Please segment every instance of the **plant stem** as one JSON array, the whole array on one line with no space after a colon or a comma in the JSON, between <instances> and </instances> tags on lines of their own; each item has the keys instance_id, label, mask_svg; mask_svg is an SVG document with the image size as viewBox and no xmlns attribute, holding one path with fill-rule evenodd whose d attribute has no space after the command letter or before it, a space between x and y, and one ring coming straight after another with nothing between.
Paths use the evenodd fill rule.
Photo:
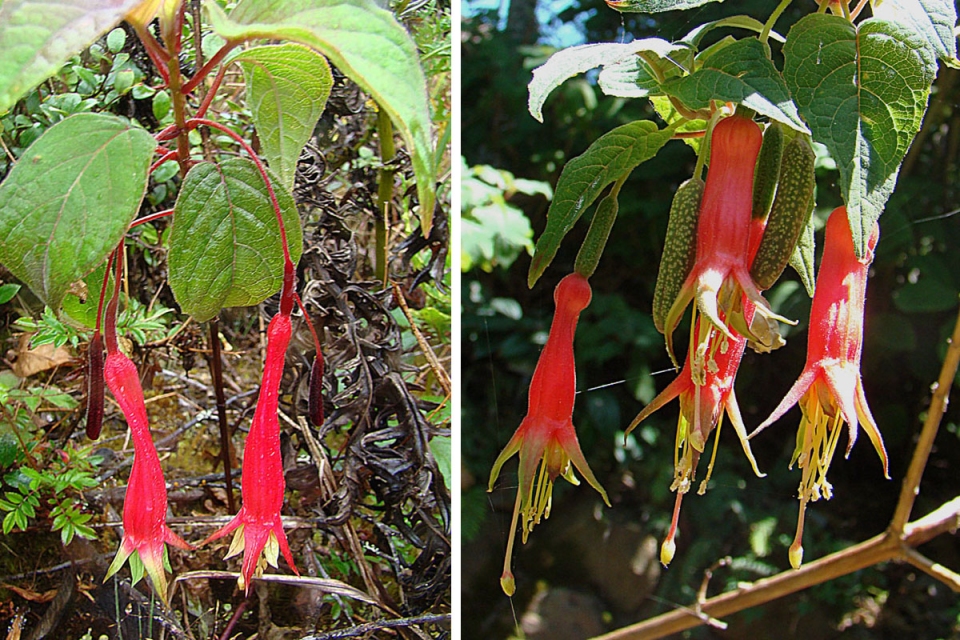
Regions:
<instances>
[{"instance_id":1,"label":"plant stem","mask_svg":"<svg viewBox=\"0 0 960 640\"><path fill-rule=\"evenodd\" d=\"M765 24L759 36L759 40L763 43L767 42L769 34L776 22L793 0L782 0L770 16Z\"/></svg>"},{"instance_id":2,"label":"plant stem","mask_svg":"<svg viewBox=\"0 0 960 640\"><path fill-rule=\"evenodd\" d=\"M240 44L240 41L229 41L216 52L212 58L208 61L197 71L193 77L182 85L182 90L184 94L189 94L205 79L212 69L216 67L226 56L229 53Z\"/></svg>"},{"instance_id":3,"label":"plant stem","mask_svg":"<svg viewBox=\"0 0 960 640\"><path fill-rule=\"evenodd\" d=\"M226 401L223 386L221 347L219 337L219 318L216 316L210 320L209 326L210 332L209 338L211 350L210 365L215 394L220 435L221 457L223 466L228 508L231 513L236 511L232 483L232 473L230 457L230 439L226 413Z\"/></svg>"},{"instance_id":4,"label":"plant stem","mask_svg":"<svg viewBox=\"0 0 960 640\"><path fill-rule=\"evenodd\" d=\"M960 364L960 316L959 314L952 335L948 342L948 347L939 377L933 388L931 403L907 472L904 479L896 509L890 524L890 529L895 535L900 533L908 519L918 493L922 476L944 413L947 407L949 392Z\"/></svg>"},{"instance_id":5,"label":"plant stem","mask_svg":"<svg viewBox=\"0 0 960 640\"><path fill-rule=\"evenodd\" d=\"M392 123L385 110L379 109L377 125L382 165L379 174L378 195L377 199L378 215L376 219L376 252L375 277L386 287L388 283L388 275L387 222L393 191L393 185L394 169L388 165L395 158L395 147Z\"/></svg>"}]
</instances>

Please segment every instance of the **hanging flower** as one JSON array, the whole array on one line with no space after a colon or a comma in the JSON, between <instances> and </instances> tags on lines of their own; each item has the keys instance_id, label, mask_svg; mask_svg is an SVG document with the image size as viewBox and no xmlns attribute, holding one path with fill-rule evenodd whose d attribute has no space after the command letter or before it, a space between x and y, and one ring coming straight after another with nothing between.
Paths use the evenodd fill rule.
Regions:
<instances>
[{"instance_id":1,"label":"hanging flower","mask_svg":"<svg viewBox=\"0 0 960 640\"><path fill-rule=\"evenodd\" d=\"M879 236L879 226L875 224L868 241L866 255L860 260L856 256L845 207L838 207L831 215L826 225L823 256L811 309L806 364L799 378L772 414L752 433L752 437L776 421L792 406L798 402L803 413L791 464L796 463L803 472L799 490L800 508L795 539L789 551L791 565L798 569L803 561L802 534L806 503L832 497L832 489L826 475L837 445L843 421L848 424L847 456L857 437L858 425L863 427L881 459L885 474L889 479L887 455L878 428L867 404L860 373L865 295L868 270Z\"/></svg>"},{"instance_id":2,"label":"hanging flower","mask_svg":"<svg viewBox=\"0 0 960 640\"><path fill-rule=\"evenodd\" d=\"M242 507L236 516L225 526L209 537L204 543L220 538L234 531L234 537L226 557L228 558L243 552L243 560L239 582L240 588L249 591L252 578L261 576L267 565L277 567L280 551L293 571L298 574L283 528L280 513L283 504L285 487L279 439L278 399L285 355L291 336L290 314L280 312L272 319L267 330L267 351L261 388L249 433L245 444L242 472Z\"/></svg>"},{"instance_id":3,"label":"hanging flower","mask_svg":"<svg viewBox=\"0 0 960 640\"><path fill-rule=\"evenodd\" d=\"M488 487L491 491L505 461L519 452L519 487L509 534L501 586L507 595L514 594L515 582L509 565L519 518L524 544L532 528L550 514L553 484L560 475L575 485L579 484L570 463L601 495L606 505L610 505L607 495L591 471L580 448L572 421L576 384L573 340L580 312L589 305L592 295L589 284L583 276L575 273L564 277L555 289L554 297L556 308L548 339L539 359L530 385L527 415L493 465Z\"/></svg>"},{"instance_id":4,"label":"hanging flower","mask_svg":"<svg viewBox=\"0 0 960 640\"><path fill-rule=\"evenodd\" d=\"M700 457L711 434L716 430L717 436L706 475L698 490L699 495L704 493L713 470L720 430L724 413L728 416L754 472L763 478L750 448L734 390L735 378L747 341L743 336L736 335L731 338L722 335L709 323L699 318L695 322L693 335L703 336L701 349L713 349L699 353L692 345L679 376L639 413L626 430L627 435L649 416L675 398L679 398L680 410L676 434L674 479L670 489L677 494L670 528L661 548L661 562L666 567L672 560L676 547L675 541L682 498L691 488ZM752 320L753 310L748 302L746 318Z\"/></svg>"},{"instance_id":5,"label":"hanging flower","mask_svg":"<svg viewBox=\"0 0 960 640\"><path fill-rule=\"evenodd\" d=\"M166 525L167 499L165 482L159 459L150 435L143 393L136 368L132 361L119 351L108 352L104 367L104 378L126 418L131 431L135 452L134 460L124 500L123 518L124 536L119 549L105 576L105 580L116 573L129 558L133 583L137 583L145 570L157 594L165 601L167 583L164 569L167 564L164 542L185 549L193 549Z\"/></svg>"}]
</instances>

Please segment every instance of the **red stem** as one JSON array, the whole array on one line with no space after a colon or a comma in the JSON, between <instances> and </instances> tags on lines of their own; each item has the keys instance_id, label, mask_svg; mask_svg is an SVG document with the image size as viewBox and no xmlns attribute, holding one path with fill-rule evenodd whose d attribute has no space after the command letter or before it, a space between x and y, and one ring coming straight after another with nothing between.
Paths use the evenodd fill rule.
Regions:
<instances>
[{"instance_id":1,"label":"red stem","mask_svg":"<svg viewBox=\"0 0 960 640\"><path fill-rule=\"evenodd\" d=\"M163 149L167 152L163 156L151 165L148 172L151 174L163 164L168 161L177 160L179 152L176 150L169 150Z\"/></svg>"},{"instance_id":2,"label":"red stem","mask_svg":"<svg viewBox=\"0 0 960 640\"><path fill-rule=\"evenodd\" d=\"M206 94L195 115L196 118L202 118L204 117L214 98L225 75L226 67L222 66L214 78L211 88Z\"/></svg>"},{"instance_id":3,"label":"red stem","mask_svg":"<svg viewBox=\"0 0 960 640\"><path fill-rule=\"evenodd\" d=\"M144 26L136 26L135 31L143 44L151 60L155 66L163 80L165 85L169 83L169 75L166 67L166 63L171 56Z\"/></svg>"},{"instance_id":4,"label":"red stem","mask_svg":"<svg viewBox=\"0 0 960 640\"><path fill-rule=\"evenodd\" d=\"M262 162L254 151L244 139L236 133L220 123L202 118L191 118L184 123L187 131L201 125L214 128L226 134L239 144L249 155L263 178L277 219L284 258L284 266L283 285L281 290L280 313L287 316L291 313L293 305L295 268L289 250L288 242L284 223L278 201L271 181Z\"/></svg>"},{"instance_id":5,"label":"red stem","mask_svg":"<svg viewBox=\"0 0 960 640\"><path fill-rule=\"evenodd\" d=\"M220 48L212 58L203 65L190 80L183 84L182 88L183 94L189 94L197 87L210 72L215 67L224 59L226 55L240 44L240 41L229 41ZM202 114L198 113L198 117Z\"/></svg>"},{"instance_id":6,"label":"red stem","mask_svg":"<svg viewBox=\"0 0 960 640\"><path fill-rule=\"evenodd\" d=\"M120 283L122 275L122 267L121 252L124 246L122 242L114 252L115 272L115 278L113 294L107 306L105 324L105 337L108 356L118 351L118 345L116 323L120 292Z\"/></svg>"},{"instance_id":7,"label":"red stem","mask_svg":"<svg viewBox=\"0 0 960 640\"><path fill-rule=\"evenodd\" d=\"M163 142L171 140L175 138L179 135L179 128L176 124L172 124L155 134L155 139L159 142Z\"/></svg>"},{"instance_id":8,"label":"red stem","mask_svg":"<svg viewBox=\"0 0 960 640\"><path fill-rule=\"evenodd\" d=\"M97 315L95 327L95 334L99 334L101 329L101 318L103 314L104 303L107 290L114 254L112 251L108 258L107 266L105 272L101 289L98 305Z\"/></svg>"},{"instance_id":9,"label":"red stem","mask_svg":"<svg viewBox=\"0 0 960 640\"><path fill-rule=\"evenodd\" d=\"M317 353L319 354L321 350L321 344L318 335L305 307L300 297L297 293L294 293L294 298L299 308L312 335Z\"/></svg>"},{"instance_id":10,"label":"red stem","mask_svg":"<svg viewBox=\"0 0 960 640\"><path fill-rule=\"evenodd\" d=\"M151 214L134 220L128 227L128 231L135 227L173 214L176 209L169 209Z\"/></svg>"}]
</instances>

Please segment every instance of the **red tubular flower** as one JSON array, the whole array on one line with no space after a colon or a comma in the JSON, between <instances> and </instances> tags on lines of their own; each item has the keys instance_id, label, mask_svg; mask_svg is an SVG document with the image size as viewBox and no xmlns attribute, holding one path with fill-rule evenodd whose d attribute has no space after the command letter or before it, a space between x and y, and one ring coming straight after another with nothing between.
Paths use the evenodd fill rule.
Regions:
<instances>
[{"instance_id":1,"label":"red tubular flower","mask_svg":"<svg viewBox=\"0 0 960 640\"><path fill-rule=\"evenodd\" d=\"M248 592L252 578L261 575L267 564L277 568L278 556L281 551L293 571L298 574L283 528L280 511L283 504L285 487L279 441L278 398L284 363L284 356L291 338L291 322L289 313L278 313L270 322L267 332L267 353L260 393L244 451L242 474L242 507L230 523L210 536L204 543L220 538L236 531L226 558L244 552L239 586Z\"/></svg>"},{"instance_id":2,"label":"red tubular flower","mask_svg":"<svg viewBox=\"0 0 960 640\"><path fill-rule=\"evenodd\" d=\"M802 561L802 534L807 502L832 498L832 487L826 479L826 474L836 448L843 420L848 424L847 456L856 440L858 425L862 425L881 459L885 476L889 478L887 457L880 433L866 401L860 373L864 308L867 274L879 236L879 227L875 225L868 242L866 254L863 259L857 259L845 207L839 207L831 215L826 225L823 256L811 309L806 364L799 378L772 414L752 433L751 438L777 420L793 405L799 403L803 414L791 465L796 462L803 472L799 490L800 508L796 537L788 552L792 566L798 569Z\"/></svg>"},{"instance_id":3,"label":"red tubular flower","mask_svg":"<svg viewBox=\"0 0 960 640\"><path fill-rule=\"evenodd\" d=\"M772 313L750 276L750 264L759 239L752 232L759 223L752 219L754 171L762 140L760 128L749 118L736 114L720 121L714 126L711 138L710 162L698 220L696 261L678 297L665 318L665 331L668 350L673 358L672 335L689 303L695 299L698 310L729 339L735 337L730 328L767 348L780 345L768 327L767 318L790 322ZM743 295L754 305L764 321L753 327L744 317Z\"/></svg>"},{"instance_id":4,"label":"red tubular flower","mask_svg":"<svg viewBox=\"0 0 960 640\"><path fill-rule=\"evenodd\" d=\"M543 518L549 517L553 484L560 475L576 486L579 482L571 469L571 463L601 495L606 505L610 505L607 495L591 471L580 448L572 421L576 384L573 340L580 312L589 305L592 295L589 284L583 276L573 273L562 279L554 293L556 308L548 339L538 361L530 386L527 415L493 465L488 490L492 490L502 466L507 459L519 452L519 487L509 535L501 585L507 595L514 594L515 584L510 564L518 519L522 513L522 539L525 544L531 530Z\"/></svg>"},{"instance_id":5,"label":"red tubular flower","mask_svg":"<svg viewBox=\"0 0 960 640\"><path fill-rule=\"evenodd\" d=\"M675 474L671 489L677 493L670 529L661 547L661 562L666 567L671 561L676 549L675 539L682 496L691 489L700 457L712 432L716 429L717 437L706 475L698 490L698 494L703 494L712 473L724 411L734 428L755 474L763 478L750 448L734 389L735 378L747 341L744 337L738 335L731 338L715 335L713 340L703 341L704 345L712 345L714 352L697 354L693 345L688 353L682 370L678 377L638 414L625 431L627 435L646 418L675 398L679 398L680 406L675 449ZM717 332L710 324L696 320L694 334L698 334L704 328L711 333ZM747 303L747 321L751 320L753 315L752 305ZM706 366L698 366L696 362L704 362Z\"/></svg>"},{"instance_id":6,"label":"red tubular flower","mask_svg":"<svg viewBox=\"0 0 960 640\"><path fill-rule=\"evenodd\" d=\"M129 558L135 583L145 570L156 592L166 601L165 551L164 542L185 549L193 549L165 524L167 503L165 482L158 455L151 439L142 389L136 368L132 361L117 350L110 350L110 338L108 333L108 354L104 367L104 377L108 387L116 399L130 427L135 451L135 455L124 502L123 516L124 536L119 550L107 572L105 580L117 572Z\"/></svg>"}]
</instances>

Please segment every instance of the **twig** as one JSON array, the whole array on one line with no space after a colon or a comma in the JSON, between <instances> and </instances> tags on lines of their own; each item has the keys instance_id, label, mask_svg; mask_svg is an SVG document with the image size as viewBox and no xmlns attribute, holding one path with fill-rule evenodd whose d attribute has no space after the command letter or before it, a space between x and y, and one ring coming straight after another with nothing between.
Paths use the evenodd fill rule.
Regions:
<instances>
[{"instance_id":1,"label":"twig","mask_svg":"<svg viewBox=\"0 0 960 640\"><path fill-rule=\"evenodd\" d=\"M304 636L301 640L333 640L354 637L371 633L381 629L403 627L422 624L449 622L451 618L451 614L441 614L439 615L428 615L371 622L346 629L338 630L319 635Z\"/></svg>"},{"instance_id":2,"label":"twig","mask_svg":"<svg viewBox=\"0 0 960 640\"><path fill-rule=\"evenodd\" d=\"M919 490L921 479L941 421L948 404L948 398L960 361L960 316L959 314L952 335L948 342L948 347L938 381L934 385L930 407L902 486L900 495L890 528L895 533L902 530L909 517Z\"/></svg>"},{"instance_id":3,"label":"twig","mask_svg":"<svg viewBox=\"0 0 960 640\"><path fill-rule=\"evenodd\" d=\"M445 393L449 395L451 392L451 385L449 376L440 363L429 344L424 338L417 326L407 305L401 289L396 283L392 283L394 297L404 314L421 349L428 361Z\"/></svg>"}]
</instances>

